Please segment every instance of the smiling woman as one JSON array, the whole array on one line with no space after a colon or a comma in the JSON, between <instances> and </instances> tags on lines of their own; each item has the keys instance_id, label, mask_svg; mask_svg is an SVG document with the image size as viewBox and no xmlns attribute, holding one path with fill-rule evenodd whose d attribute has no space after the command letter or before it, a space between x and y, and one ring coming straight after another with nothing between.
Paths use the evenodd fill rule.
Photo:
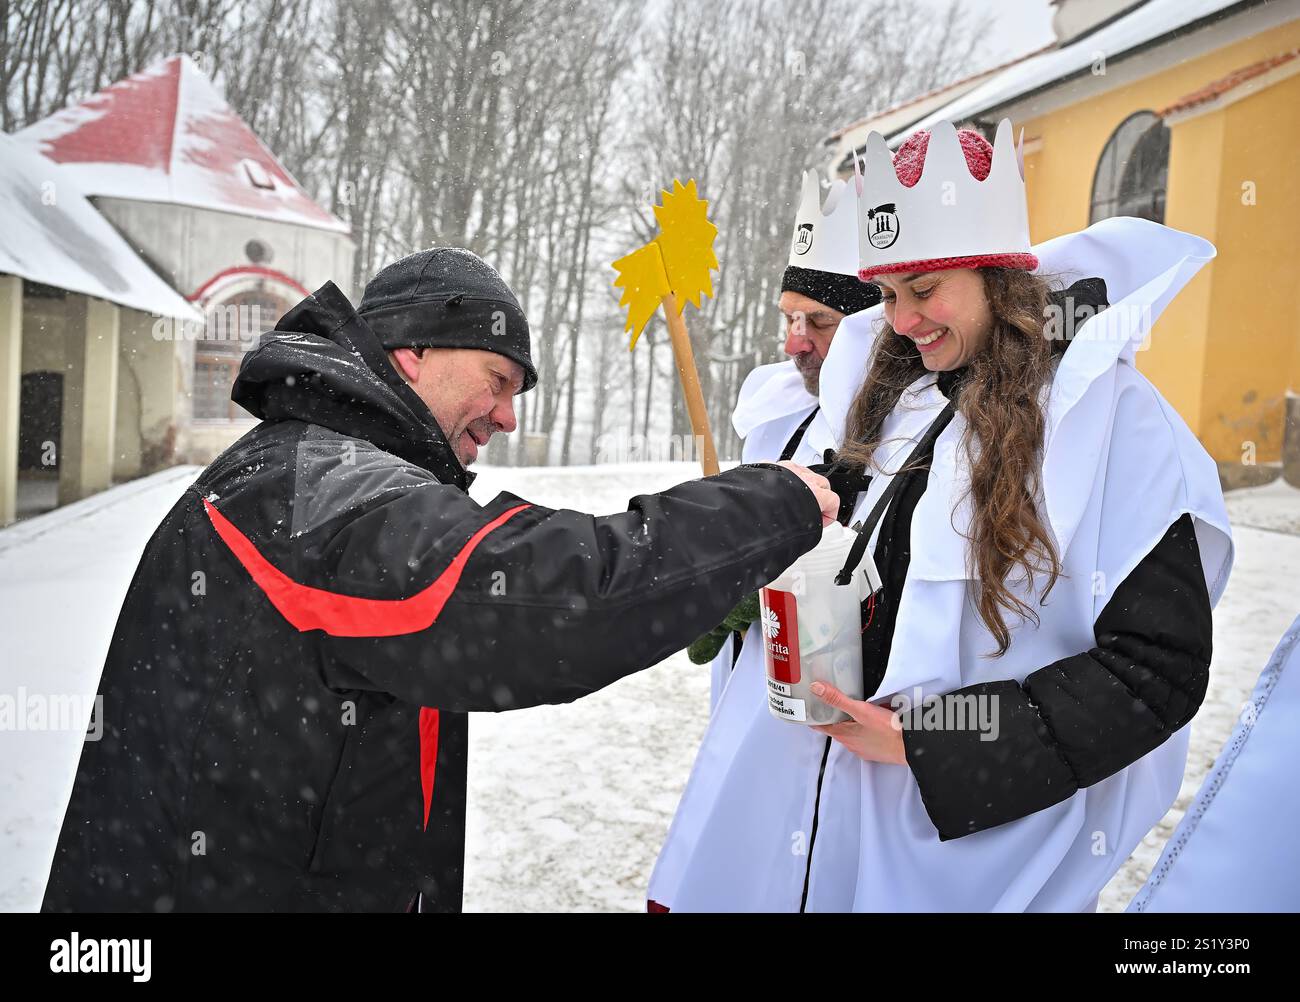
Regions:
<instances>
[{"instance_id":1,"label":"smiling woman","mask_svg":"<svg viewBox=\"0 0 1300 1002\"><path fill-rule=\"evenodd\" d=\"M866 379L850 410L840 461L869 469L882 440L882 428L905 390L926 372L949 373L944 385L962 385L962 411L968 426L963 442L970 463L973 518L972 562L984 583L979 596L981 615L1003 654L1010 640L1003 613L1026 614L1030 609L1003 584L1012 570L1022 570L1031 581L1036 572L1044 572L1049 591L1059 573L1059 560L1034 499L1041 488L1039 459L1046 423L1038 393L1052 379L1053 361L1069 342L1043 337L1050 289L1046 278L1014 268L946 270L902 276L883 274L874 279L883 289L885 319Z\"/></svg>"},{"instance_id":2,"label":"smiling woman","mask_svg":"<svg viewBox=\"0 0 1300 1002\"><path fill-rule=\"evenodd\" d=\"M935 371L952 370L964 365L985 346L992 326L992 319L980 272L973 269L951 269L900 276L880 275L874 281L881 288L886 319L895 332L911 340L928 370Z\"/></svg>"},{"instance_id":3,"label":"smiling woman","mask_svg":"<svg viewBox=\"0 0 1300 1002\"><path fill-rule=\"evenodd\" d=\"M1214 461L1134 364L1133 353L1163 308L1215 252L1201 239L1141 220L1113 220L1032 248L1010 121L1001 122L994 142L945 122L906 141L893 158L879 133L868 138L860 206L859 278L882 289L883 307L844 319L822 369L819 396L825 420L807 435L807 451L835 450L826 474L843 487L841 521L861 530L846 568L869 546L881 583L861 606L863 700L825 684L816 696L849 719L812 727L774 718L767 708L763 658L743 652L717 707L649 888L652 902L672 911L1095 911L1099 891L1177 797L1187 753L1188 727L1207 690L1213 607L1226 583L1233 550ZM1084 276L1058 290L1048 271Z\"/></svg>"}]
</instances>

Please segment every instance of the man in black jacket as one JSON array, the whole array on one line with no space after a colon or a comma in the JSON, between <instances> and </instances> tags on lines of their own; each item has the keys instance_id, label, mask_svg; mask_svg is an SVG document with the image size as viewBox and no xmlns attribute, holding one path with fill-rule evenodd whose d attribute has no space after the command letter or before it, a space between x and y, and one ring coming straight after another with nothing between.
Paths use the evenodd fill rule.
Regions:
<instances>
[{"instance_id":1,"label":"man in black jacket","mask_svg":"<svg viewBox=\"0 0 1300 1002\"><path fill-rule=\"evenodd\" d=\"M632 500L627 513L605 517L545 509L504 493L483 507L469 498L467 465L493 432L514 427L511 396L535 383L525 319L497 274L468 252L443 249L417 254L379 273L356 312L331 282L298 305L245 358L231 396L263 421L214 461L170 511L147 545L120 613L101 681L106 729L83 752L46 892L44 910L406 910L460 910L463 868L467 714L573 700L660 660L721 619L733 604L815 545L838 503L823 479L800 468L757 464Z\"/></svg>"}]
</instances>

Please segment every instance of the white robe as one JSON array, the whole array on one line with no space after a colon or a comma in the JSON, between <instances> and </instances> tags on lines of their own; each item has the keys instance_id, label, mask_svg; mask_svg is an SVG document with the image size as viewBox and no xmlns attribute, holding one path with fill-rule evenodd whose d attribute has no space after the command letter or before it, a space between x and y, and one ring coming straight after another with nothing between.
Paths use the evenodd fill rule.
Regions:
<instances>
[{"instance_id":1,"label":"white robe","mask_svg":"<svg viewBox=\"0 0 1300 1002\"><path fill-rule=\"evenodd\" d=\"M1127 907L1128 912L1300 912L1300 856L1294 836L1300 825L1300 775L1296 768L1300 742L1295 723L1300 716L1300 615L1282 637L1257 682L1217 760L1164 849L1149 878Z\"/></svg>"},{"instance_id":2,"label":"white robe","mask_svg":"<svg viewBox=\"0 0 1300 1002\"><path fill-rule=\"evenodd\" d=\"M1093 626L1108 597L1183 512L1192 513L1211 602L1218 603L1232 563L1232 543L1215 464L1174 410L1135 368L1134 353L1165 306L1215 252L1199 238L1142 220L1117 217L1035 247L1043 273L1105 278L1111 306L1079 331L1045 392L1047 425L1041 505L1058 545L1064 574L1034 623L1013 625L1011 647L1001 659L980 656L996 646L969 603L964 528L970 524L969 504L959 504L966 465L958 445L965 421L958 413L936 443L929 484L912 517L912 553L884 679L870 700L886 700L894 693L923 697L990 680L1015 679L1095 646ZM922 803L915 778L905 766L864 762L835 741L826 760L806 905L808 911L1076 911L1094 908L1098 893L1177 796L1187 756L1187 726L1137 762L1056 805L1003 825L942 843ZM650 883L649 898L676 911L731 910L792 911L800 908L824 736L768 713L760 644L748 643L712 718ZM801 453L806 460L839 443L850 403L861 383L880 308L844 320L822 369L822 422L814 422ZM928 376L918 379L888 419L878 458L891 471L946 402ZM878 474L856 509L865 511L890 480Z\"/></svg>"},{"instance_id":3,"label":"white robe","mask_svg":"<svg viewBox=\"0 0 1300 1002\"><path fill-rule=\"evenodd\" d=\"M794 432L818 403L817 397L809 393L793 360L759 366L749 373L741 387L731 421L738 436L743 440L742 462L749 463L777 460ZM731 676L735 638L732 634L710 664L711 679L710 712L715 708Z\"/></svg>"}]
</instances>

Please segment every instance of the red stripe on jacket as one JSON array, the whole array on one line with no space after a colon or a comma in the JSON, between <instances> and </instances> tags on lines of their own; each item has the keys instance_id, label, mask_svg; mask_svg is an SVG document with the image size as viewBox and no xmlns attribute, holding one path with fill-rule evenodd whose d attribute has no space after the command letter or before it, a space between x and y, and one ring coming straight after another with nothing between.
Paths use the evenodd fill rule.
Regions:
<instances>
[{"instance_id":1,"label":"red stripe on jacket","mask_svg":"<svg viewBox=\"0 0 1300 1002\"><path fill-rule=\"evenodd\" d=\"M379 600L348 596L300 584L277 569L257 550L256 546L205 498L204 507L217 533L275 607L300 632L319 629L332 636L349 637L394 636L418 632L432 626L457 585L469 556L488 533L531 505L524 504L508 510L476 531L433 583L407 599ZM438 709L421 707L419 719L420 769L425 831L430 817L436 772L440 718Z\"/></svg>"},{"instance_id":2,"label":"red stripe on jacket","mask_svg":"<svg viewBox=\"0 0 1300 1002\"><path fill-rule=\"evenodd\" d=\"M427 830L432 801L438 753L438 744L440 717L437 709L422 706L419 717L420 769L424 808L424 828Z\"/></svg>"},{"instance_id":3,"label":"red stripe on jacket","mask_svg":"<svg viewBox=\"0 0 1300 1002\"><path fill-rule=\"evenodd\" d=\"M423 590L405 599L370 599L344 595L295 582L271 564L241 532L205 498L204 506L217 533L282 616L299 631L321 630L330 636L363 638L404 635L425 630L434 623L457 585L469 556L486 535L530 505L524 504L508 510L476 531L437 578Z\"/></svg>"}]
</instances>

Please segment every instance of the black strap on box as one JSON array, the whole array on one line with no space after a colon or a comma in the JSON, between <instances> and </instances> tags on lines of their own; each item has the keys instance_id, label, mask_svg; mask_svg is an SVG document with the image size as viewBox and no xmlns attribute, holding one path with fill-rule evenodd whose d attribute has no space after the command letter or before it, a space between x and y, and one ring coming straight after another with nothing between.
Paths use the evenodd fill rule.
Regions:
<instances>
[{"instance_id":1,"label":"black strap on box","mask_svg":"<svg viewBox=\"0 0 1300 1002\"><path fill-rule=\"evenodd\" d=\"M858 534L853 543L845 564L835 579L835 585L844 586L852 582L853 572L861 561L870 537L876 526L901 486L902 480L901 474L906 471L917 458L932 450L936 440L952 419L955 411L954 404L950 401L928 428L903 465L895 475L865 519L851 526Z\"/></svg>"}]
</instances>

